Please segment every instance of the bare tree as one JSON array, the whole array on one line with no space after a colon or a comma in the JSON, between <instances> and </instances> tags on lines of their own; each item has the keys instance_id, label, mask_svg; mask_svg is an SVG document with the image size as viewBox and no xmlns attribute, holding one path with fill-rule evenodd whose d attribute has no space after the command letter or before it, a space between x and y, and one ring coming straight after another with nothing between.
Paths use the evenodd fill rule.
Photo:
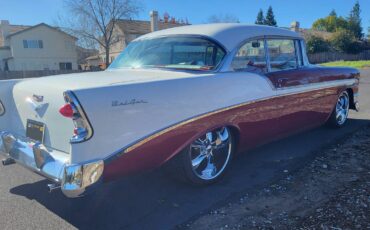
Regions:
<instances>
[{"instance_id":1,"label":"bare tree","mask_svg":"<svg viewBox=\"0 0 370 230\"><path fill-rule=\"evenodd\" d=\"M207 22L210 23L238 23L240 22L238 18L235 16L231 14L221 14L217 15L213 15L208 18Z\"/></svg>"},{"instance_id":2,"label":"bare tree","mask_svg":"<svg viewBox=\"0 0 370 230\"><path fill-rule=\"evenodd\" d=\"M64 20L65 29L69 31L86 43L93 42L103 48L105 52L105 63L108 68L110 62L110 47L119 40L113 33L116 24L119 19L125 19L137 16L141 9L140 3L136 0L64 0L67 12L67 20Z\"/></svg>"}]
</instances>

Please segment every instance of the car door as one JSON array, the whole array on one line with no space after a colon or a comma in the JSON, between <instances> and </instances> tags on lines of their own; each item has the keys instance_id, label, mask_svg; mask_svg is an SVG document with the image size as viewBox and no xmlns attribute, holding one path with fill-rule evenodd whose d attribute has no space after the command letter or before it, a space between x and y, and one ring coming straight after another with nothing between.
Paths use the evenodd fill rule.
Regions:
<instances>
[{"instance_id":1,"label":"car door","mask_svg":"<svg viewBox=\"0 0 370 230\"><path fill-rule=\"evenodd\" d=\"M312 83L315 78L315 72L309 67L304 65L301 41L287 38L266 38L266 44L268 48L269 71L266 75L270 80L276 89L277 93L279 112L279 133L283 136L295 132L319 125L324 122L327 117L327 113L322 112L322 107L328 92L312 88Z\"/></svg>"},{"instance_id":2,"label":"car door","mask_svg":"<svg viewBox=\"0 0 370 230\"><path fill-rule=\"evenodd\" d=\"M267 59L264 38L255 38L247 41L240 46L232 60L231 65L232 70L240 75L244 74L246 78L251 77L251 73L253 73L253 77L259 77L269 85L271 86L271 98L263 101L252 106L253 108L248 110L248 116L244 117L239 125L243 133L241 141L248 143L248 147L256 146L275 138L279 134L278 121L277 105L274 101L275 89L271 84L268 78L267 80L266 74L268 71Z\"/></svg>"}]
</instances>

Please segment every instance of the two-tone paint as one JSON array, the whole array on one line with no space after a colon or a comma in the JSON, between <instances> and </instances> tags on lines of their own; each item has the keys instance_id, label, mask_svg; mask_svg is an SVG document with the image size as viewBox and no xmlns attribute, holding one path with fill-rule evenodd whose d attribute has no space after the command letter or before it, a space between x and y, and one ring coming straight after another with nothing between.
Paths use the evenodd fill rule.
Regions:
<instances>
[{"instance_id":1,"label":"two-tone paint","mask_svg":"<svg viewBox=\"0 0 370 230\"><path fill-rule=\"evenodd\" d=\"M278 37L293 39L304 50L303 40L297 33L287 30L262 26L249 26L241 24L216 24L188 26L161 31L146 35L137 39L148 39L164 36L200 36L219 43L226 50L226 55L218 68L212 71L191 71L160 69L110 69L104 72L75 74L17 81L4 81L0 86L0 99L4 105L6 111L0 118L0 151L29 168L62 185L63 191L70 197L80 196L86 189L81 183L90 184L96 183L102 179L106 181L161 166L175 156L195 139L209 130L228 125L237 138L238 152L242 152L257 145L323 124L329 117L341 92L346 89L350 95L353 110L357 101L359 77L358 71L350 68L327 68L310 65L304 53L302 59L304 65L294 70L263 73L243 72L234 72L230 66L233 58L241 45L246 41L257 38L274 38ZM74 126L72 120L61 116L58 109L66 103L63 96L66 91L71 92L77 99L91 126L92 135L89 140L79 143L70 143ZM28 118L46 124L44 143L37 143L26 138L26 126ZM42 102L32 101L34 95L43 97ZM87 173L88 177L77 180L76 176Z\"/></svg>"}]
</instances>

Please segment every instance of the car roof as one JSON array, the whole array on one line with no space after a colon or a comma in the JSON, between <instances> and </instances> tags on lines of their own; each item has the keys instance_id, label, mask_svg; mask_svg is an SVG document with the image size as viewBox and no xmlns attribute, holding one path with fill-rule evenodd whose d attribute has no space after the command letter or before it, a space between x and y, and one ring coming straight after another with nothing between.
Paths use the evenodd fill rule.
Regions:
<instances>
[{"instance_id":1,"label":"car roof","mask_svg":"<svg viewBox=\"0 0 370 230\"><path fill-rule=\"evenodd\" d=\"M208 37L213 39L217 41L225 47L229 52L235 48L242 42L249 38L265 36L275 36L290 37L299 39L303 39L299 34L293 31L286 29L275 27L259 25L250 25L239 23L216 23L214 24L204 24L183 26L169 29L162 30L147 34L138 38L137 40L159 37L163 36L176 35L199 35Z\"/></svg>"}]
</instances>

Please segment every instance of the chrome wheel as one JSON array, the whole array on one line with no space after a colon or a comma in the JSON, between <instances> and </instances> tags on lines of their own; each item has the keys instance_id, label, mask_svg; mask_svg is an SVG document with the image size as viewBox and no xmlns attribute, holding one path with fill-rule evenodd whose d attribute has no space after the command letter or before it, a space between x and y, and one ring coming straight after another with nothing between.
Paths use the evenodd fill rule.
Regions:
<instances>
[{"instance_id":1,"label":"chrome wheel","mask_svg":"<svg viewBox=\"0 0 370 230\"><path fill-rule=\"evenodd\" d=\"M338 99L336 106L336 120L338 125L343 125L346 121L348 117L349 111L349 97L347 93L348 92L343 92Z\"/></svg>"},{"instance_id":2,"label":"chrome wheel","mask_svg":"<svg viewBox=\"0 0 370 230\"><path fill-rule=\"evenodd\" d=\"M229 129L225 127L218 129L207 133L203 136L194 141L190 146L190 152L191 166L194 173L198 178L208 181L217 178L225 169L229 162L232 151L232 145L231 134Z\"/></svg>"}]
</instances>

